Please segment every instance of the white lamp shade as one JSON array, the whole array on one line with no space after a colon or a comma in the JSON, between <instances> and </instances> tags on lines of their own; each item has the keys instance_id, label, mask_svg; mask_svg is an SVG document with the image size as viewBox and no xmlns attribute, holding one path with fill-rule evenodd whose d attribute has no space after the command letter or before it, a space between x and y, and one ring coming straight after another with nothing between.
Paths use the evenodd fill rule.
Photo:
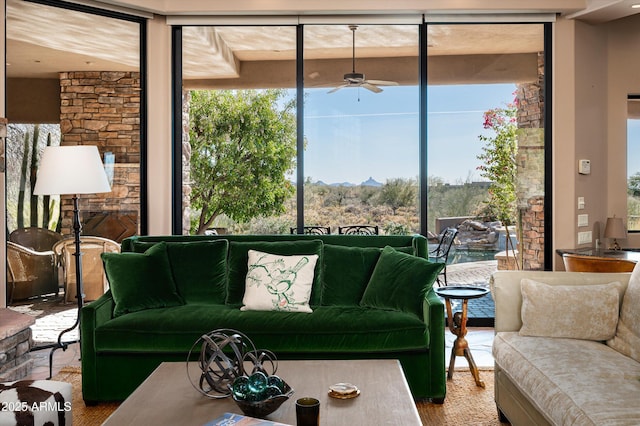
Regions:
<instances>
[{"instance_id":1,"label":"white lamp shade","mask_svg":"<svg viewBox=\"0 0 640 426\"><path fill-rule=\"evenodd\" d=\"M53 147L49 146L45 148L38 170L34 192L35 195L84 194L110 192L111 190L103 164L96 146L84 145L77 146L61 146Z\"/></svg>"}]
</instances>

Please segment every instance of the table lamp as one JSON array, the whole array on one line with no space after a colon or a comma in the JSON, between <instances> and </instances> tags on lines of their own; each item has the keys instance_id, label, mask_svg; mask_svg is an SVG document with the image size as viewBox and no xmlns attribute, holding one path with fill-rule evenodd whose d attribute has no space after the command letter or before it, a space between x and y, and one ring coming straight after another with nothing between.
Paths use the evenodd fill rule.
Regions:
<instances>
[{"instance_id":1,"label":"table lamp","mask_svg":"<svg viewBox=\"0 0 640 426\"><path fill-rule=\"evenodd\" d=\"M607 218L604 234L605 238L613 239L613 243L610 249L615 250L620 250L620 247L617 241L618 238L626 239L626 231L622 222L622 218L615 217L615 214L614 217Z\"/></svg>"},{"instance_id":2,"label":"table lamp","mask_svg":"<svg viewBox=\"0 0 640 426\"><path fill-rule=\"evenodd\" d=\"M75 146L46 146L39 165L34 191L34 195L58 195L69 194L73 195L73 225L75 252L76 291L78 315L74 325L62 331L50 354L50 378L52 374L52 358L55 350L61 348L65 351L70 342L62 342L62 336L80 325L80 311L83 305L83 291L80 243L81 226L78 203L78 195L108 192L111 190L100 155L96 146L82 145Z\"/></svg>"}]
</instances>

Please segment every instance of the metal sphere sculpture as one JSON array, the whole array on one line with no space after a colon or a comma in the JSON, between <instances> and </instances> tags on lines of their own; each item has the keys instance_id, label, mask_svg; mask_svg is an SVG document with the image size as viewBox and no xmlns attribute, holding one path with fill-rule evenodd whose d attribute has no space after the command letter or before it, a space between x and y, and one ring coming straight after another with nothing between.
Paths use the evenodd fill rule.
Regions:
<instances>
[{"instance_id":1,"label":"metal sphere sculpture","mask_svg":"<svg viewBox=\"0 0 640 426\"><path fill-rule=\"evenodd\" d=\"M187 375L193 387L201 393L210 398L225 398L231 395L231 387L235 379L245 375L245 363L252 365L250 375L259 371L271 376L277 371L277 361L275 356L272 352L265 350L257 351L252 341L245 335L238 331L230 329L217 329L201 336L194 344L190 350L187 359ZM189 363L195 350L199 350L197 364L200 370L199 377L195 382L192 378L189 367Z\"/></svg>"}]
</instances>

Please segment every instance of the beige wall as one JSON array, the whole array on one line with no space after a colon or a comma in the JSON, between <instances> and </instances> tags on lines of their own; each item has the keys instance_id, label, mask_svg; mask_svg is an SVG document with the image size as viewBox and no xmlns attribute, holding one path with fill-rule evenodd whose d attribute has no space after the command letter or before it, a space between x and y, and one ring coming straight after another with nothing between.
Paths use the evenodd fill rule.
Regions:
<instances>
[{"instance_id":1,"label":"beige wall","mask_svg":"<svg viewBox=\"0 0 640 426\"><path fill-rule=\"evenodd\" d=\"M627 95L631 93L638 94L640 89L640 16L636 16L608 24L608 96L607 101L608 117L607 126L608 160L609 170L606 191L607 216L615 215L626 219L627 206L626 201L627 174L626 165L626 119L627 115L626 102ZM619 241L622 246L631 247L640 247L640 234L629 234L626 240Z\"/></svg>"},{"instance_id":2,"label":"beige wall","mask_svg":"<svg viewBox=\"0 0 640 426\"><path fill-rule=\"evenodd\" d=\"M607 107L608 83L607 50L607 28L603 26L593 26L581 22L559 19L554 27L553 136L553 201L553 249L564 248L589 247L594 245L598 237L604 246L603 234L606 217L610 214L612 197L607 195L610 187L610 174L613 170L620 171L620 164L624 164L626 157L618 158L615 163L611 161L611 149L608 143L609 113ZM585 175L578 174L578 163L579 159L589 159L591 163L591 174ZM592 243L578 245L578 232L592 231ZM588 214L589 227L577 227L577 214ZM561 257L556 255L554 259L554 269L563 269ZM585 197L585 209L578 210L577 197ZM626 180L620 186L622 193L626 187ZM627 106L623 101L622 108Z\"/></svg>"},{"instance_id":3,"label":"beige wall","mask_svg":"<svg viewBox=\"0 0 640 426\"><path fill-rule=\"evenodd\" d=\"M148 133L147 166L148 190L148 233L152 235L171 234L171 209L172 205L171 178L172 165L171 160L172 147L171 126L171 32L163 17L157 17L148 22L147 38L148 42L148 88L147 92L148 110L147 129Z\"/></svg>"}]
</instances>

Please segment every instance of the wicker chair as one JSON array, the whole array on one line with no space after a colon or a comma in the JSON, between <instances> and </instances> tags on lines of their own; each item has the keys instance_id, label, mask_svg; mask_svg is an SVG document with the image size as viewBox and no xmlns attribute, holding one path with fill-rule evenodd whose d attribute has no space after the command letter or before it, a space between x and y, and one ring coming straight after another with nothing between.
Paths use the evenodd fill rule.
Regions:
<instances>
[{"instance_id":1,"label":"wicker chair","mask_svg":"<svg viewBox=\"0 0 640 426\"><path fill-rule=\"evenodd\" d=\"M105 275L102 260L100 256L102 252L120 252L120 244L110 239L94 236L81 236L80 240L82 257L83 290L85 295L84 301L91 301L95 300L105 293L108 288L108 282ZM65 303L73 302L77 295L76 284L75 259L75 244L73 238L68 238L58 242L54 245L53 250L58 258L59 264L63 271L63 277L65 292Z\"/></svg>"},{"instance_id":2,"label":"wicker chair","mask_svg":"<svg viewBox=\"0 0 640 426\"><path fill-rule=\"evenodd\" d=\"M62 239L62 235L44 228L31 227L14 230L9 236L7 243L7 302L12 303L16 300L21 300L53 293L57 294L59 290L57 262L52 248L55 242Z\"/></svg>"}]
</instances>

